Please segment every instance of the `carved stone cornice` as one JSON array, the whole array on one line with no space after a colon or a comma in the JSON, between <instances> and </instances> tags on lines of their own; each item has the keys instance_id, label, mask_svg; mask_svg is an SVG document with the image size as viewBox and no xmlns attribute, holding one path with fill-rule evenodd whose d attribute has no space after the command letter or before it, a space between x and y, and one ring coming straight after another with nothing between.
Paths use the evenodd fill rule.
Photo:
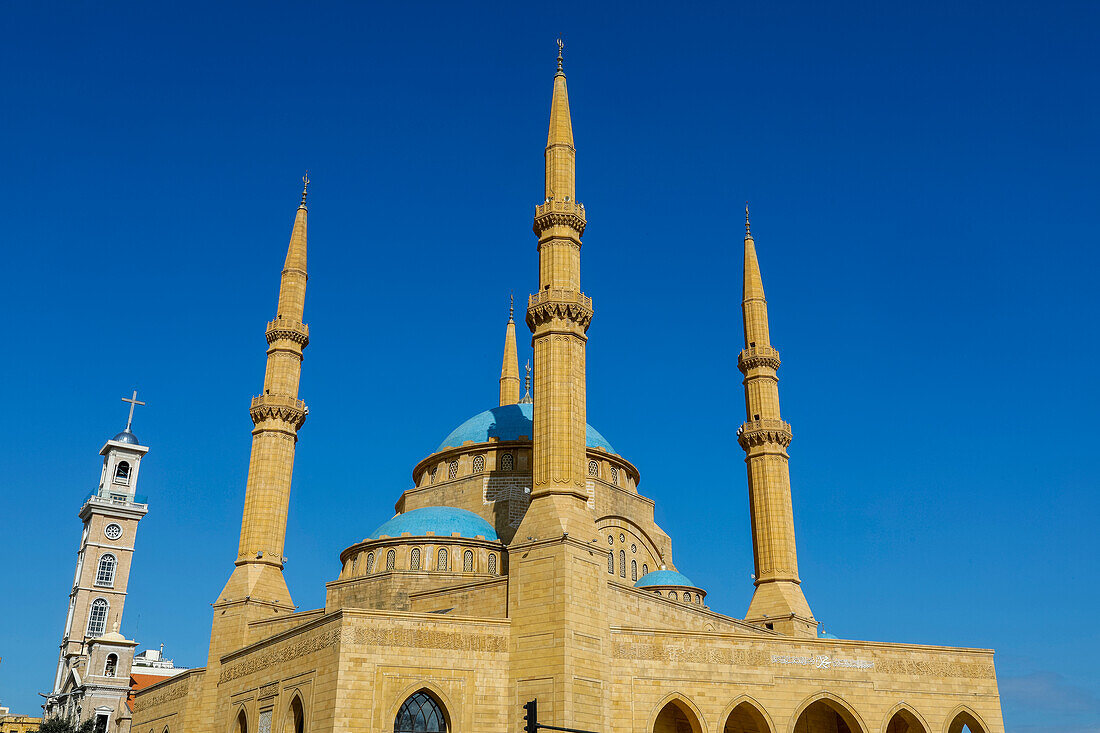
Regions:
<instances>
[{"instance_id":1,"label":"carved stone cornice","mask_svg":"<svg viewBox=\"0 0 1100 733\"><path fill-rule=\"evenodd\" d=\"M303 348L309 344L309 329L307 325L299 322L283 318L278 318L268 322L265 334L268 344L272 344L277 340L289 340L299 344Z\"/></svg>"},{"instance_id":2,"label":"carved stone cornice","mask_svg":"<svg viewBox=\"0 0 1100 733\"><path fill-rule=\"evenodd\" d=\"M770 419L748 420L738 428L737 437L739 443L743 449L747 450L751 447L767 444L777 444L785 448L790 444L793 436L790 424L782 420Z\"/></svg>"},{"instance_id":3,"label":"carved stone cornice","mask_svg":"<svg viewBox=\"0 0 1100 733\"><path fill-rule=\"evenodd\" d=\"M281 421L292 426L296 431L304 424L308 410L304 401L283 396L266 394L252 398L250 410L250 415L255 425L271 420Z\"/></svg>"},{"instance_id":4,"label":"carved stone cornice","mask_svg":"<svg viewBox=\"0 0 1100 733\"><path fill-rule=\"evenodd\" d=\"M575 201L564 201L550 200L536 207L536 211L533 227L534 234L541 236L543 232L553 227L560 226L568 227L576 231L578 235L582 235L586 226L585 210L583 205Z\"/></svg>"},{"instance_id":5,"label":"carved stone cornice","mask_svg":"<svg viewBox=\"0 0 1100 733\"><path fill-rule=\"evenodd\" d=\"M742 350L738 357L738 367L742 373L747 374L748 370L761 367L766 367L776 371L781 363L778 351L770 346L753 346Z\"/></svg>"},{"instance_id":6,"label":"carved stone cornice","mask_svg":"<svg viewBox=\"0 0 1100 733\"><path fill-rule=\"evenodd\" d=\"M537 330L564 330L584 334L590 325L593 314L591 298L575 291L563 289L546 289L529 296L529 302L526 319L526 323L533 332Z\"/></svg>"}]
</instances>

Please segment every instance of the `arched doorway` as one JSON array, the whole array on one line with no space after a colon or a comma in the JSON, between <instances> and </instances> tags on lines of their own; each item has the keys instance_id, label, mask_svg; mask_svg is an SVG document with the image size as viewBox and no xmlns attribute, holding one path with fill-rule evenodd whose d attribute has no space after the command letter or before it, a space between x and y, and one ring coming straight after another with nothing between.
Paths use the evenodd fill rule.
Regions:
<instances>
[{"instance_id":1,"label":"arched doorway","mask_svg":"<svg viewBox=\"0 0 1100 733\"><path fill-rule=\"evenodd\" d=\"M234 733L248 733L247 717L245 712L242 708L238 714L234 728Z\"/></svg>"},{"instance_id":2,"label":"arched doorway","mask_svg":"<svg viewBox=\"0 0 1100 733\"><path fill-rule=\"evenodd\" d=\"M805 708L799 716L794 729L794 733L862 733L862 729L850 711L842 703L827 697L816 700Z\"/></svg>"},{"instance_id":3,"label":"arched doorway","mask_svg":"<svg viewBox=\"0 0 1100 733\"><path fill-rule=\"evenodd\" d=\"M885 729L885 733L928 733L926 728L913 712L906 708L899 708L891 717Z\"/></svg>"},{"instance_id":4,"label":"arched doorway","mask_svg":"<svg viewBox=\"0 0 1100 733\"><path fill-rule=\"evenodd\" d=\"M304 708L301 701L301 698L295 695L287 712L283 729L283 733L304 733L305 725Z\"/></svg>"},{"instance_id":5,"label":"arched doorway","mask_svg":"<svg viewBox=\"0 0 1100 733\"><path fill-rule=\"evenodd\" d=\"M948 733L960 733L965 729L970 731L970 733L987 733L987 730L975 714L968 710L962 709L956 713L948 727Z\"/></svg>"},{"instance_id":6,"label":"arched doorway","mask_svg":"<svg viewBox=\"0 0 1100 733\"><path fill-rule=\"evenodd\" d=\"M735 706L726 719L723 729L723 733L770 733L770 729L764 716L758 708L748 702L744 701Z\"/></svg>"},{"instance_id":7,"label":"arched doorway","mask_svg":"<svg viewBox=\"0 0 1100 733\"><path fill-rule=\"evenodd\" d=\"M697 717L690 707L682 701L673 698L661 710L654 723L653 733L703 733Z\"/></svg>"},{"instance_id":8,"label":"arched doorway","mask_svg":"<svg viewBox=\"0 0 1100 733\"><path fill-rule=\"evenodd\" d=\"M394 722L394 733L446 733L449 729L445 712L441 704L426 690L420 690L406 699L399 709Z\"/></svg>"}]
</instances>

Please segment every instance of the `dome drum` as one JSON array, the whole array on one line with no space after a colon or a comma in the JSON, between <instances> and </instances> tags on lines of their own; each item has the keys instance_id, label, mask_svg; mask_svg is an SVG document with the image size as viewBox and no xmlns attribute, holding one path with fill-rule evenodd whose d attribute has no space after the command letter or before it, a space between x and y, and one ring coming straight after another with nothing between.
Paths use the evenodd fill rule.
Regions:
<instances>
[{"instance_id":1,"label":"dome drum","mask_svg":"<svg viewBox=\"0 0 1100 733\"><path fill-rule=\"evenodd\" d=\"M664 569L651 572L643 576L634 584L635 588L651 592L673 601L688 605L705 607L704 599L707 594L704 590L697 586L687 577L676 571Z\"/></svg>"}]
</instances>

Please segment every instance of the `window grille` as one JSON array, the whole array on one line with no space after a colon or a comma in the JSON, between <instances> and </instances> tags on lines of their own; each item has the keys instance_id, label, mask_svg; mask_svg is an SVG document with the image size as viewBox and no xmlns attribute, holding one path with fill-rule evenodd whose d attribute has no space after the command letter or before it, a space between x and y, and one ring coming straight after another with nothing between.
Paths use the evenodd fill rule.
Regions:
<instances>
[{"instance_id":1,"label":"window grille","mask_svg":"<svg viewBox=\"0 0 1100 733\"><path fill-rule=\"evenodd\" d=\"M619 554L619 564L620 566L619 571L620 577L626 577L625 551L620 549Z\"/></svg>"},{"instance_id":2,"label":"window grille","mask_svg":"<svg viewBox=\"0 0 1100 733\"><path fill-rule=\"evenodd\" d=\"M86 636L95 638L103 635L105 628L109 605L107 600L103 598L97 598L92 602L89 614Z\"/></svg>"},{"instance_id":3,"label":"window grille","mask_svg":"<svg viewBox=\"0 0 1100 733\"><path fill-rule=\"evenodd\" d=\"M488 573L492 575L497 575L497 556L494 554L490 554L488 558Z\"/></svg>"},{"instance_id":4,"label":"window grille","mask_svg":"<svg viewBox=\"0 0 1100 733\"><path fill-rule=\"evenodd\" d=\"M669 594L669 598L672 600L678 600L678 595L676 591L670 591Z\"/></svg>"},{"instance_id":5,"label":"window grille","mask_svg":"<svg viewBox=\"0 0 1100 733\"><path fill-rule=\"evenodd\" d=\"M614 555L613 551L608 553L608 570L609 574L614 574Z\"/></svg>"},{"instance_id":6,"label":"window grille","mask_svg":"<svg viewBox=\"0 0 1100 733\"><path fill-rule=\"evenodd\" d=\"M410 569L415 570L421 570L421 550L417 546L411 549L410 558Z\"/></svg>"},{"instance_id":7,"label":"window grille","mask_svg":"<svg viewBox=\"0 0 1100 733\"><path fill-rule=\"evenodd\" d=\"M638 581L638 568L636 560L631 560L631 577L632 581Z\"/></svg>"},{"instance_id":8,"label":"window grille","mask_svg":"<svg viewBox=\"0 0 1100 733\"><path fill-rule=\"evenodd\" d=\"M395 566L395 560L396 558L394 549L388 549L386 556L386 570L390 571L394 570Z\"/></svg>"},{"instance_id":9,"label":"window grille","mask_svg":"<svg viewBox=\"0 0 1100 733\"><path fill-rule=\"evenodd\" d=\"M500 466L500 470L505 471L512 471L514 468L514 458L512 453L504 453L501 457Z\"/></svg>"},{"instance_id":10,"label":"window grille","mask_svg":"<svg viewBox=\"0 0 1100 733\"><path fill-rule=\"evenodd\" d=\"M368 554L366 563L365 574L369 574L373 571L374 556L373 552Z\"/></svg>"},{"instance_id":11,"label":"window grille","mask_svg":"<svg viewBox=\"0 0 1100 733\"><path fill-rule=\"evenodd\" d=\"M116 559L114 555L110 554L104 554L100 559L98 564L95 585L102 587L112 587L116 566Z\"/></svg>"},{"instance_id":12,"label":"window grille","mask_svg":"<svg viewBox=\"0 0 1100 733\"><path fill-rule=\"evenodd\" d=\"M463 557L463 572L473 572L474 556L473 552L470 550L465 550Z\"/></svg>"},{"instance_id":13,"label":"window grille","mask_svg":"<svg viewBox=\"0 0 1100 733\"><path fill-rule=\"evenodd\" d=\"M394 733L447 733L447 726L443 712L433 698L423 691L416 693L403 703L398 712L393 727Z\"/></svg>"},{"instance_id":14,"label":"window grille","mask_svg":"<svg viewBox=\"0 0 1100 733\"><path fill-rule=\"evenodd\" d=\"M126 461L121 461L116 465L116 469L114 479L114 483L125 485L129 484L131 469L130 464Z\"/></svg>"},{"instance_id":15,"label":"window grille","mask_svg":"<svg viewBox=\"0 0 1100 733\"><path fill-rule=\"evenodd\" d=\"M685 592L683 596L683 602L689 605L692 601L691 597L691 593Z\"/></svg>"},{"instance_id":16,"label":"window grille","mask_svg":"<svg viewBox=\"0 0 1100 733\"><path fill-rule=\"evenodd\" d=\"M614 485L618 485L619 479L619 472L617 467L611 467L611 480Z\"/></svg>"},{"instance_id":17,"label":"window grille","mask_svg":"<svg viewBox=\"0 0 1100 733\"><path fill-rule=\"evenodd\" d=\"M643 563L642 568L642 576L644 577L649 572L647 563Z\"/></svg>"},{"instance_id":18,"label":"window grille","mask_svg":"<svg viewBox=\"0 0 1100 733\"><path fill-rule=\"evenodd\" d=\"M438 471L438 465L432 467L430 474L430 483L434 484L435 483Z\"/></svg>"},{"instance_id":19,"label":"window grille","mask_svg":"<svg viewBox=\"0 0 1100 733\"><path fill-rule=\"evenodd\" d=\"M484 470L485 464L485 460L483 455L478 455L473 458L472 465L472 472L475 474L481 474Z\"/></svg>"},{"instance_id":20,"label":"window grille","mask_svg":"<svg viewBox=\"0 0 1100 733\"><path fill-rule=\"evenodd\" d=\"M105 677L115 677L117 673L117 665L118 657L114 654L110 654L107 656L104 674Z\"/></svg>"},{"instance_id":21,"label":"window grille","mask_svg":"<svg viewBox=\"0 0 1100 733\"><path fill-rule=\"evenodd\" d=\"M458 461L451 461L448 466L448 479L453 479L457 477L458 471Z\"/></svg>"},{"instance_id":22,"label":"window grille","mask_svg":"<svg viewBox=\"0 0 1100 733\"><path fill-rule=\"evenodd\" d=\"M697 593L696 595L695 593L695 600L696 604L701 604L702 602L701 595Z\"/></svg>"},{"instance_id":23,"label":"window grille","mask_svg":"<svg viewBox=\"0 0 1100 733\"><path fill-rule=\"evenodd\" d=\"M594 460L590 460L588 464L588 475L591 477L597 477L599 472L598 462Z\"/></svg>"},{"instance_id":24,"label":"window grille","mask_svg":"<svg viewBox=\"0 0 1100 733\"><path fill-rule=\"evenodd\" d=\"M448 569L448 550L442 546L438 551L437 556L437 570L444 571Z\"/></svg>"},{"instance_id":25,"label":"window grille","mask_svg":"<svg viewBox=\"0 0 1100 733\"><path fill-rule=\"evenodd\" d=\"M351 572L353 576L357 568L360 556L357 554L352 558L351 567Z\"/></svg>"}]
</instances>

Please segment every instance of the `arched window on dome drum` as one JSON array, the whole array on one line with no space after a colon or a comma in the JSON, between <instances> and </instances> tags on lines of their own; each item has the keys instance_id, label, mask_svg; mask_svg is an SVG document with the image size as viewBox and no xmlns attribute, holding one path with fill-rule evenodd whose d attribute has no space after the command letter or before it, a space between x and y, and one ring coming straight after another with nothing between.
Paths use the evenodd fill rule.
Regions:
<instances>
[{"instance_id":1,"label":"arched window on dome drum","mask_svg":"<svg viewBox=\"0 0 1100 733\"><path fill-rule=\"evenodd\" d=\"M107 600L103 598L97 598L92 603L89 613L86 636L94 638L102 636L105 630L106 621L109 608L109 604Z\"/></svg>"},{"instance_id":2,"label":"arched window on dome drum","mask_svg":"<svg viewBox=\"0 0 1100 733\"><path fill-rule=\"evenodd\" d=\"M114 555L109 553L101 556L98 564L95 585L102 587L112 587L117 563Z\"/></svg>"},{"instance_id":3,"label":"arched window on dome drum","mask_svg":"<svg viewBox=\"0 0 1100 733\"><path fill-rule=\"evenodd\" d=\"M614 552L612 551L608 553L608 570L609 574L614 574Z\"/></svg>"},{"instance_id":4,"label":"arched window on dome drum","mask_svg":"<svg viewBox=\"0 0 1100 733\"><path fill-rule=\"evenodd\" d=\"M619 562L620 568L619 573L621 577L626 577L626 568L625 551L620 549L619 554Z\"/></svg>"},{"instance_id":5,"label":"arched window on dome drum","mask_svg":"<svg viewBox=\"0 0 1100 733\"><path fill-rule=\"evenodd\" d=\"M683 596L683 602L687 604L689 604L692 602L691 597L691 593L689 593L685 592Z\"/></svg>"},{"instance_id":6,"label":"arched window on dome drum","mask_svg":"<svg viewBox=\"0 0 1100 733\"><path fill-rule=\"evenodd\" d=\"M478 455L473 458L472 465L472 472L475 474L481 474L484 470L485 464L485 460L483 455Z\"/></svg>"},{"instance_id":7,"label":"arched window on dome drum","mask_svg":"<svg viewBox=\"0 0 1100 733\"><path fill-rule=\"evenodd\" d=\"M598 463L594 460L590 460L588 464L588 475L591 477L597 477L599 473L599 468Z\"/></svg>"},{"instance_id":8,"label":"arched window on dome drum","mask_svg":"<svg viewBox=\"0 0 1100 733\"><path fill-rule=\"evenodd\" d=\"M473 552L470 550L466 550L463 555L463 572L473 572L474 556Z\"/></svg>"},{"instance_id":9,"label":"arched window on dome drum","mask_svg":"<svg viewBox=\"0 0 1100 733\"><path fill-rule=\"evenodd\" d=\"M696 604L700 604L702 603L702 599L700 594L696 593L695 596L695 600Z\"/></svg>"},{"instance_id":10,"label":"arched window on dome drum","mask_svg":"<svg viewBox=\"0 0 1100 733\"><path fill-rule=\"evenodd\" d=\"M649 572L647 564L643 563L642 568L642 576L644 577Z\"/></svg>"},{"instance_id":11,"label":"arched window on dome drum","mask_svg":"<svg viewBox=\"0 0 1100 733\"><path fill-rule=\"evenodd\" d=\"M611 481L613 485L618 485L619 481L619 472L617 467L611 467Z\"/></svg>"},{"instance_id":12,"label":"arched window on dome drum","mask_svg":"<svg viewBox=\"0 0 1100 733\"><path fill-rule=\"evenodd\" d=\"M446 719L443 712L436 701L424 691L416 693L403 703L398 712L394 724L394 733L447 733Z\"/></svg>"},{"instance_id":13,"label":"arched window on dome drum","mask_svg":"<svg viewBox=\"0 0 1100 733\"><path fill-rule=\"evenodd\" d=\"M488 557L488 573L492 575L497 575L497 556L491 553Z\"/></svg>"},{"instance_id":14,"label":"arched window on dome drum","mask_svg":"<svg viewBox=\"0 0 1100 733\"><path fill-rule=\"evenodd\" d=\"M394 549L388 549L386 556L386 570L390 571L394 570L395 566L396 553Z\"/></svg>"},{"instance_id":15,"label":"arched window on dome drum","mask_svg":"<svg viewBox=\"0 0 1100 733\"><path fill-rule=\"evenodd\" d=\"M505 471L512 471L514 468L514 458L512 453L504 453L501 457L500 466L500 470Z\"/></svg>"},{"instance_id":16,"label":"arched window on dome drum","mask_svg":"<svg viewBox=\"0 0 1100 733\"><path fill-rule=\"evenodd\" d=\"M128 485L130 480L131 466L127 461L120 461L116 466L114 478L114 483L124 485Z\"/></svg>"},{"instance_id":17,"label":"arched window on dome drum","mask_svg":"<svg viewBox=\"0 0 1100 733\"><path fill-rule=\"evenodd\" d=\"M369 553L368 554L366 562L365 574L369 574L373 571L374 556L373 552Z\"/></svg>"},{"instance_id":18,"label":"arched window on dome drum","mask_svg":"<svg viewBox=\"0 0 1100 733\"><path fill-rule=\"evenodd\" d=\"M410 569L415 570L421 570L421 550L417 546L411 549L410 558Z\"/></svg>"},{"instance_id":19,"label":"arched window on dome drum","mask_svg":"<svg viewBox=\"0 0 1100 733\"><path fill-rule=\"evenodd\" d=\"M352 558L351 563L351 575L354 575L358 565L359 559L359 555L357 554Z\"/></svg>"},{"instance_id":20,"label":"arched window on dome drum","mask_svg":"<svg viewBox=\"0 0 1100 733\"><path fill-rule=\"evenodd\" d=\"M448 466L448 479L453 479L457 477L458 471L458 461L451 461Z\"/></svg>"},{"instance_id":21,"label":"arched window on dome drum","mask_svg":"<svg viewBox=\"0 0 1100 733\"><path fill-rule=\"evenodd\" d=\"M117 674L118 655L112 653L107 656L104 673L104 677L115 677Z\"/></svg>"},{"instance_id":22,"label":"arched window on dome drum","mask_svg":"<svg viewBox=\"0 0 1100 733\"><path fill-rule=\"evenodd\" d=\"M438 465L432 467L430 474L430 483L433 484L435 483L438 471Z\"/></svg>"},{"instance_id":23,"label":"arched window on dome drum","mask_svg":"<svg viewBox=\"0 0 1100 733\"><path fill-rule=\"evenodd\" d=\"M448 569L448 550L444 546L438 549L437 558L437 570L444 571Z\"/></svg>"},{"instance_id":24,"label":"arched window on dome drum","mask_svg":"<svg viewBox=\"0 0 1100 733\"><path fill-rule=\"evenodd\" d=\"M673 600L678 600L678 595L676 591L670 591L669 594L669 598Z\"/></svg>"},{"instance_id":25,"label":"arched window on dome drum","mask_svg":"<svg viewBox=\"0 0 1100 733\"><path fill-rule=\"evenodd\" d=\"M638 568L636 560L631 560L631 577L632 581L638 581Z\"/></svg>"}]
</instances>

